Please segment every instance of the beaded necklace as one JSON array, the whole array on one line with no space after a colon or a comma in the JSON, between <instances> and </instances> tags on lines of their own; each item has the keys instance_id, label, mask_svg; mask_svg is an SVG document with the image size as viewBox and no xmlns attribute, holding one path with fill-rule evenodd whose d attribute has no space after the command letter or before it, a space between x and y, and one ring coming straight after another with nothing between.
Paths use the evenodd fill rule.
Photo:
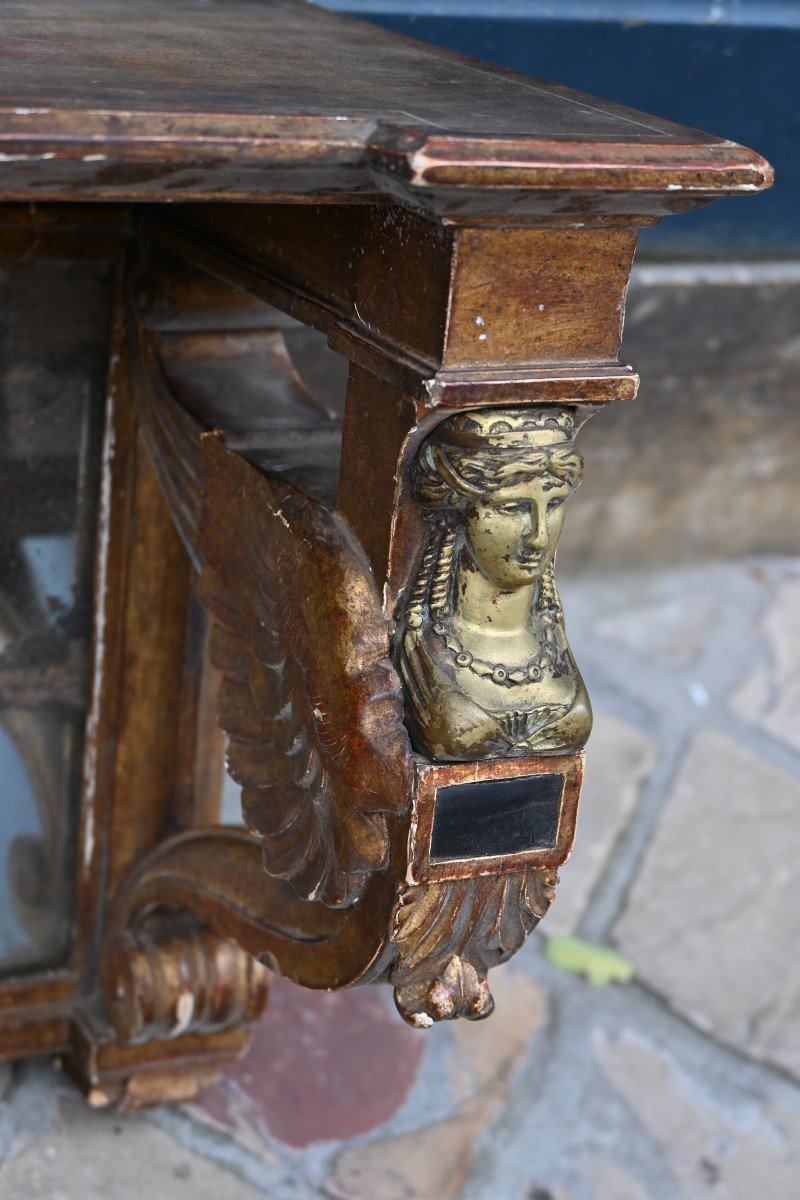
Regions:
<instances>
[{"instance_id":1,"label":"beaded necklace","mask_svg":"<svg viewBox=\"0 0 800 1200\"><path fill-rule=\"evenodd\" d=\"M510 687L522 684L540 681L545 670L550 668L555 676L562 675L567 668L560 660L565 656L559 655L552 629L545 625L545 645L538 655L522 666L513 667L500 663L490 663L475 657L465 649L451 628L444 621L438 620L433 623L433 630L453 653L456 666L462 669L469 670L479 677L490 677L493 683Z\"/></svg>"}]
</instances>

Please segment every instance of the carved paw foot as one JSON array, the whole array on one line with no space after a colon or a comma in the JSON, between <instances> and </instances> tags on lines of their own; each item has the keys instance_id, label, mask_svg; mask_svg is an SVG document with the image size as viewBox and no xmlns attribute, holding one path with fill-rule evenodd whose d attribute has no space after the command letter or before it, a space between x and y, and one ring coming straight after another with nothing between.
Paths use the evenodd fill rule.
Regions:
<instances>
[{"instance_id":1,"label":"carved paw foot","mask_svg":"<svg viewBox=\"0 0 800 1200\"><path fill-rule=\"evenodd\" d=\"M425 1028L438 1021L464 1017L470 1020L479 1020L489 1016L494 1011L494 1000L489 989L485 973L479 973L471 963L457 956L452 956L440 974L430 982L423 980L395 988L394 997L397 1008L404 1020L414 1027Z\"/></svg>"}]
</instances>

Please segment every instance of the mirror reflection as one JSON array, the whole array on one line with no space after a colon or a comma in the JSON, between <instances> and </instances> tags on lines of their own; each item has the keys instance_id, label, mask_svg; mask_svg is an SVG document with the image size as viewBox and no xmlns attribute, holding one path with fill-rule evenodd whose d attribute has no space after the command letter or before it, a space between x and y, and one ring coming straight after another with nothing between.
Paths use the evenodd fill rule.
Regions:
<instances>
[{"instance_id":1,"label":"mirror reflection","mask_svg":"<svg viewBox=\"0 0 800 1200\"><path fill-rule=\"evenodd\" d=\"M0 972L7 974L62 962L69 949L73 877L72 861L78 824L83 733L86 711L97 478L105 376L109 279L105 265L41 261L0 263L0 790Z\"/></svg>"}]
</instances>

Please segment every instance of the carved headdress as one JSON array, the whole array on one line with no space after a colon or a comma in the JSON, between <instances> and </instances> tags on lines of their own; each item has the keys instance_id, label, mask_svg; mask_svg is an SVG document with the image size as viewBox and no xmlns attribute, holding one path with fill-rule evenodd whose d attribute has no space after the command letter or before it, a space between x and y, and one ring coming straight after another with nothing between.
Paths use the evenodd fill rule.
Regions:
<instances>
[{"instance_id":1,"label":"carved headdress","mask_svg":"<svg viewBox=\"0 0 800 1200\"><path fill-rule=\"evenodd\" d=\"M532 476L551 476L577 487L582 471L582 458L573 441L574 421L572 412L568 408L536 409L480 410L459 415L442 423L424 443L418 458L415 481L417 498L429 519L442 505L465 507L464 503L506 486L510 486Z\"/></svg>"},{"instance_id":2,"label":"carved headdress","mask_svg":"<svg viewBox=\"0 0 800 1200\"><path fill-rule=\"evenodd\" d=\"M424 518L432 527L408 601L405 618L407 628L416 629L423 624L424 614L446 618L451 613L454 564L468 505L502 488L513 486L534 476L555 487L565 482L574 489L581 480L583 459L574 442L574 415L570 408L521 408L517 409L484 409L463 413L442 422L421 446L415 469L415 494ZM537 607L560 616L560 607L551 568L541 586Z\"/></svg>"}]
</instances>

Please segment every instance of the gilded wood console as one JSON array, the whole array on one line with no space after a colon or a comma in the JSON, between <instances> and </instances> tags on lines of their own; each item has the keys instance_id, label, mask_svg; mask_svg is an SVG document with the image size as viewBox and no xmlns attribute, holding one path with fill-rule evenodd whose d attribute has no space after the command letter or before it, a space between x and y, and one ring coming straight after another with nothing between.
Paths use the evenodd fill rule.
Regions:
<instances>
[{"instance_id":1,"label":"gilded wood console","mask_svg":"<svg viewBox=\"0 0 800 1200\"><path fill-rule=\"evenodd\" d=\"M0 258L5 264L71 264L76 282L92 263L105 281L107 382L96 439L88 436L84 487L97 501L85 538L94 567L91 636L34 676L12 661L0 676L6 726L41 767L48 705L71 702L80 719L82 776L50 823L68 827L69 935L63 954L0 980L0 1053L57 1052L93 1102L139 1104L192 1094L224 1057L241 1052L267 996L267 968L316 989L388 981L402 1016L414 1025L491 1013L490 968L510 957L545 913L572 843L592 707L566 636L553 563L561 525L584 469L578 430L603 405L634 400L638 377L618 360L625 296L639 228L714 200L770 186L769 164L743 147L568 90L429 48L296 1L32 0L3 7L0 105ZM242 790L243 827L218 824L224 742L228 771ZM32 312L46 313L47 276L33 286ZM11 513L18 490L11 452L4 461ZM56 380L64 365L56 339L48 365Z\"/></svg>"}]
</instances>

